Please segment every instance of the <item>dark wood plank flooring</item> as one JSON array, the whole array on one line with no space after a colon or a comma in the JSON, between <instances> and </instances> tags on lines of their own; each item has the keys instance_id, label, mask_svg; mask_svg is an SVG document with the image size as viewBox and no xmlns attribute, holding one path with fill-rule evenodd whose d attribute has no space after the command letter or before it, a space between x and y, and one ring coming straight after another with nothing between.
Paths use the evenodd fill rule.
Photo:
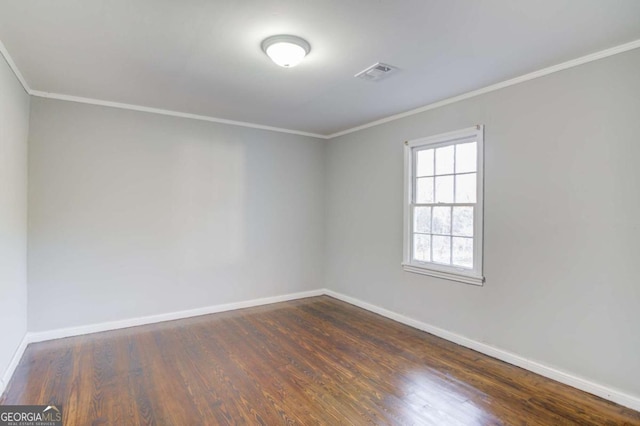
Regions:
<instances>
[{"instance_id":1,"label":"dark wood plank flooring","mask_svg":"<svg viewBox=\"0 0 640 426\"><path fill-rule=\"evenodd\" d=\"M7 404L62 404L65 425L204 425L227 424L268 425L291 424L314 425L367 424L416 425L603 425L640 424L639 413L329 297L324 296L283 303L29 345L0 403Z\"/></svg>"}]
</instances>

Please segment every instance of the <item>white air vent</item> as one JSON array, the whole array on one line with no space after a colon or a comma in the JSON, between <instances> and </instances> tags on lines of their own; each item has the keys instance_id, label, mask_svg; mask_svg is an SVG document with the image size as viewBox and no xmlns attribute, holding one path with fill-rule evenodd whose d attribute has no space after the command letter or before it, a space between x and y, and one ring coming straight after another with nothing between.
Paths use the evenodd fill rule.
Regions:
<instances>
[{"instance_id":1,"label":"white air vent","mask_svg":"<svg viewBox=\"0 0 640 426\"><path fill-rule=\"evenodd\" d=\"M364 80L369 81L378 81L391 75L397 72L397 68L387 64L381 63L377 63L356 74L354 77Z\"/></svg>"}]
</instances>

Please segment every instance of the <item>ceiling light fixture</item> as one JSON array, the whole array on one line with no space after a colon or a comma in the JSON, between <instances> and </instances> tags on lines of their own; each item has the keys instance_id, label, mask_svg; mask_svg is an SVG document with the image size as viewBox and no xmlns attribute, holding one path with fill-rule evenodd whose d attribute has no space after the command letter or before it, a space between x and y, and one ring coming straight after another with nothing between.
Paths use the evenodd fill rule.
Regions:
<instances>
[{"instance_id":1,"label":"ceiling light fixture","mask_svg":"<svg viewBox=\"0 0 640 426\"><path fill-rule=\"evenodd\" d=\"M265 39L262 43L262 50L271 58L273 62L280 66L289 68L298 65L311 50L309 43L300 37L289 35L277 35Z\"/></svg>"}]
</instances>

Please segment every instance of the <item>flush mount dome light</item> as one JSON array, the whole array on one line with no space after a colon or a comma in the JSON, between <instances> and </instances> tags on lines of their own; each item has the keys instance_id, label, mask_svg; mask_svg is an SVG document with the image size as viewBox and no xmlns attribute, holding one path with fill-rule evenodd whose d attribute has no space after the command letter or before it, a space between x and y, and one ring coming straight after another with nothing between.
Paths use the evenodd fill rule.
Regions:
<instances>
[{"instance_id":1,"label":"flush mount dome light","mask_svg":"<svg viewBox=\"0 0 640 426\"><path fill-rule=\"evenodd\" d=\"M310 51L310 44L302 38L290 35L277 35L265 39L262 43L262 50L271 58L274 63L283 67L293 67L300 63Z\"/></svg>"}]
</instances>

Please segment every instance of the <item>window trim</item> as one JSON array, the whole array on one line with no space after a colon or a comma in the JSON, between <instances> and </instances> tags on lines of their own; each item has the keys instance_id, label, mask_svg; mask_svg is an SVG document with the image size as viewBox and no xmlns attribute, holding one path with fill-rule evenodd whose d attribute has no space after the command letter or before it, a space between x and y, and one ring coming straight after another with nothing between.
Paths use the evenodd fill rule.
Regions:
<instances>
[{"instance_id":1,"label":"window trim","mask_svg":"<svg viewBox=\"0 0 640 426\"><path fill-rule=\"evenodd\" d=\"M405 271L476 285L482 286L485 280L483 273L483 267L484 201L484 125L476 126L423 138L406 141L404 151L404 212L403 259L402 266ZM430 262L422 262L411 259L413 222L412 217L412 206L414 186L415 160L413 153L415 148L432 148L456 144L466 139L473 139L477 144L476 209L474 213L474 269L458 268L454 266L440 265Z\"/></svg>"}]
</instances>

